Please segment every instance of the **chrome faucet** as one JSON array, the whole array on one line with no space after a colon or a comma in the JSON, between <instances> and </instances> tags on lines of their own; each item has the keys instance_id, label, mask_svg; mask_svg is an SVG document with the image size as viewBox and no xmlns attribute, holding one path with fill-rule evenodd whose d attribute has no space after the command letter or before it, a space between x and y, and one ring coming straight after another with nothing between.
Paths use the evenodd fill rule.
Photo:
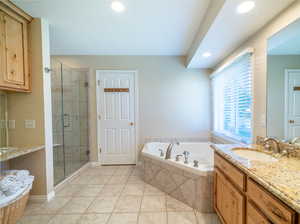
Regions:
<instances>
[{"instance_id":1,"label":"chrome faucet","mask_svg":"<svg viewBox=\"0 0 300 224\"><path fill-rule=\"evenodd\" d=\"M183 152L184 158L184 163L187 164L188 164L188 157L190 154L190 152L186 151Z\"/></svg>"},{"instance_id":2,"label":"chrome faucet","mask_svg":"<svg viewBox=\"0 0 300 224\"><path fill-rule=\"evenodd\" d=\"M280 145L280 141L278 139L270 137L271 138L265 138L263 142L263 144L264 148L265 148L270 151L272 151L272 149L275 153L279 153L281 152ZM268 143L273 143L273 146L275 147L273 147Z\"/></svg>"},{"instance_id":3,"label":"chrome faucet","mask_svg":"<svg viewBox=\"0 0 300 224\"><path fill-rule=\"evenodd\" d=\"M175 138L174 142L175 140L175 143L173 142L170 143L167 148L166 152L165 159L170 159L171 157L172 151L175 144L178 145L180 145L179 140L178 142Z\"/></svg>"},{"instance_id":4,"label":"chrome faucet","mask_svg":"<svg viewBox=\"0 0 300 224\"><path fill-rule=\"evenodd\" d=\"M299 144L300 142L300 137L295 137L291 142L291 144Z\"/></svg>"}]
</instances>

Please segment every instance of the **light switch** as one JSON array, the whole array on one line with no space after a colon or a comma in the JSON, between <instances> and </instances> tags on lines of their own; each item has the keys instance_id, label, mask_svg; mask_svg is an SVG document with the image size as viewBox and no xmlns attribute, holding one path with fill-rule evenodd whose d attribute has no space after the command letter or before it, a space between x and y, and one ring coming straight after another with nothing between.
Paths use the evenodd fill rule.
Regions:
<instances>
[{"instance_id":1,"label":"light switch","mask_svg":"<svg viewBox=\"0 0 300 224\"><path fill-rule=\"evenodd\" d=\"M8 128L11 129L15 129L15 120L9 120L8 123Z\"/></svg>"},{"instance_id":2,"label":"light switch","mask_svg":"<svg viewBox=\"0 0 300 224\"><path fill-rule=\"evenodd\" d=\"M25 128L31 128L31 129L36 127L35 120L25 120Z\"/></svg>"}]
</instances>

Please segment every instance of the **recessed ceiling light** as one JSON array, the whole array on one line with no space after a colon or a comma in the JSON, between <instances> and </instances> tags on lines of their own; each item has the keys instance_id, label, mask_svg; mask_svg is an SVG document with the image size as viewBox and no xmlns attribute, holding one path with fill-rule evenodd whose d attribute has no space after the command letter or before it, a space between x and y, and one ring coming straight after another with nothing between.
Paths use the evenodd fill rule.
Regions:
<instances>
[{"instance_id":1,"label":"recessed ceiling light","mask_svg":"<svg viewBox=\"0 0 300 224\"><path fill-rule=\"evenodd\" d=\"M115 11L120 13L121 12L125 11L125 7L123 3L119 1L113 1L111 4L111 8Z\"/></svg>"},{"instance_id":2,"label":"recessed ceiling light","mask_svg":"<svg viewBox=\"0 0 300 224\"><path fill-rule=\"evenodd\" d=\"M244 14L250 12L255 6L255 2L253 1L246 1L242 2L242 3L238 5L237 10L238 13L240 14Z\"/></svg>"},{"instance_id":3,"label":"recessed ceiling light","mask_svg":"<svg viewBox=\"0 0 300 224\"><path fill-rule=\"evenodd\" d=\"M211 57L212 56L211 52L206 52L201 55L205 58Z\"/></svg>"}]
</instances>

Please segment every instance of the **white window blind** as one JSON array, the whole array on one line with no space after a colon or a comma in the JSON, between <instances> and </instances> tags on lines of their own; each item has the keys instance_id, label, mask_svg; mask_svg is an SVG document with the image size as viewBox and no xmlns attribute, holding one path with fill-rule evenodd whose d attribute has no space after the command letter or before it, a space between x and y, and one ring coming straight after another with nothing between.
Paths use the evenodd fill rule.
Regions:
<instances>
[{"instance_id":1,"label":"white window blind","mask_svg":"<svg viewBox=\"0 0 300 224\"><path fill-rule=\"evenodd\" d=\"M214 118L214 132L218 134L224 135L238 141L246 143L250 143L252 139L252 69L252 65L251 61L252 57L252 53L247 53L238 58L231 64L214 75L212 79L213 102Z\"/></svg>"}]
</instances>

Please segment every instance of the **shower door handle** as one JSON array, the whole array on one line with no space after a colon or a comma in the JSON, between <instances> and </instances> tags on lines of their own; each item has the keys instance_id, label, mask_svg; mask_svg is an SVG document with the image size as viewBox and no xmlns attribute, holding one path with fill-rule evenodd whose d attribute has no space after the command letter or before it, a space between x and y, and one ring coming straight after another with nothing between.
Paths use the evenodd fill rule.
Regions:
<instances>
[{"instance_id":1,"label":"shower door handle","mask_svg":"<svg viewBox=\"0 0 300 224\"><path fill-rule=\"evenodd\" d=\"M65 128L70 127L70 116L71 115L67 114L62 115L64 116L63 120L63 124Z\"/></svg>"}]
</instances>

